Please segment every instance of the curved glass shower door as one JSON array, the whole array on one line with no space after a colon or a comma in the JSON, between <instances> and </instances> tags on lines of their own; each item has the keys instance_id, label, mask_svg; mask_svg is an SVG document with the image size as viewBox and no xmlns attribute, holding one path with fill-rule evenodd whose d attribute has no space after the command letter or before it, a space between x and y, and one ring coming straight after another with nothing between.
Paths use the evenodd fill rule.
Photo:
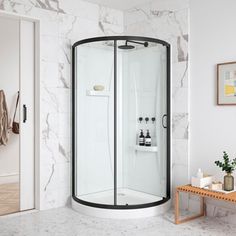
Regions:
<instances>
[{"instance_id":1,"label":"curved glass shower door","mask_svg":"<svg viewBox=\"0 0 236 236\"><path fill-rule=\"evenodd\" d=\"M77 195L81 200L101 204L114 204L114 50L112 46L108 46L111 42L108 41L104 42L95 42L82 45L76 49L76 86L75 84L76 92L76 144L75 142L77 167L76 176L76 189ZM103 90L98 86L104 86Z\"/></svg>"},{"instance_id":2,"label":"curved glass shower door","mask_svg":"<svg viewBox=\"0 0 236 236\"><path fill-rule=\"evenodd\" d=\"M118 100L118 136L121 137L118 144L118 179L117 204L122 205L135 205L151 203L160 201L167 197L166 193L167 173L166 169L167 163L167 135L167 131L162 122L166 122L167 106L167 84L166 47L157 43L142 41L134 41L128 42L134 48L122 47L127 44L126 41L118 41L118 54L117 67L118 75L117 79L118 83ZM151 139L151 146L145 146L149 144L147 143L143 146L139 145L139 136L142 129L145 137L149 131Z\"/></svg>"},{"instance_id":3,"label":"curved glass shower door","mask_svg":"<svg viewBox=\"0 0 236 236\"><path fill-rule=\"evenodd\" d=\"M73 45L73 124L73 150L72 167L73 171L72 192L73 199L83 204L96 207L116 209L131 209L155 206L164 203L170 198L170 47L168 43L156 39L126 36L115 36L113 37L103 37L79 41ZM146 137L145 145L140 145L140 129L147 136L147 130L152 138Z\"/></svg>"}]
</instances>

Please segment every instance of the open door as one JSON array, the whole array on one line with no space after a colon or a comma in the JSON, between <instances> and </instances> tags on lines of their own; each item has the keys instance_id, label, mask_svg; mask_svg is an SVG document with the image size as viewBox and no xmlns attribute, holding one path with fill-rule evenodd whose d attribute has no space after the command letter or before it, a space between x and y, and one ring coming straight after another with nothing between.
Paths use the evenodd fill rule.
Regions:
<instances>
[{"instance_id":1,"label":"open door","mask_svg":"<svg viewBox=\"0 0 236 236\"><path fill-rule=\"evenodd\" d=\"M8 214L35 208L35 150L35 87L35 24L33 21L23 20L17 17L7 16L0 14L0 106L0 196L0 215Z\"/></svg>"},{"instance_id":2,"label":"open door","mask_svg":"<svg viewBox=\"0 0 236 236\"><path fill-rule=\"evenodd\" d=\"M34 149L34 128L35 124L34 119L34 86L35 68L34 41L34 24L33 22L21 20L20 23L20 89L21 93L20 100L20 162L20 210L26 210L34 208L34 181L35 183L34 174L34 155L35 157Z\"/></svg>"}]
</instances>

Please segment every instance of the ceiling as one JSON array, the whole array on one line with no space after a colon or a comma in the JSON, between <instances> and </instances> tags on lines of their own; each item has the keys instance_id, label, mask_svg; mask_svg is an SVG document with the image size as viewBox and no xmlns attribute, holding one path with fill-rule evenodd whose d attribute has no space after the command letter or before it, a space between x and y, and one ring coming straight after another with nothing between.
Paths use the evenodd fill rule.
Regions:
<instances>
[{"instance_id":1,"label":"ceiling","mask_svg":"<svg viewBox=\"0 0 236 236\"><path fill-rule=\"evenodd\" d=\"M149 0L85 0L89 2L98 4L106 6L112 8L122 10L126 10L141 4L148 3L151 1Z\"/></svg>"}]
</instances>

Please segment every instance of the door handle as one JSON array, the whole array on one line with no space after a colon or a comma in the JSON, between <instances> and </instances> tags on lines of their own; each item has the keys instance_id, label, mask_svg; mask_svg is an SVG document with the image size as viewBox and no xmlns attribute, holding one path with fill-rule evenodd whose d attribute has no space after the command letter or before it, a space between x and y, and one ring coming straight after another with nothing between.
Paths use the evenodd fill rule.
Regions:
<instances>
[{"instance_id":1,"label":"door handle","mask_svg":"<svg viewBox=\"0 0 236 236\"><path fill-rule=\"evenodd\" d=\"M25 104L23 106L23 123L26 123L27 117L27 108Z\"/></svg>"},{"instance_id":2,"label":"door handle","mask_svg":"<svg viewBox=\"0 0 236 236\"><path fill-rule=\"evenodd\" d=\"M167 114L164 114L162 117L162 124L163 128L167 128L167 124L166 126L164 120L166 116L167 119Z\"/></svg>"}]
</instances>

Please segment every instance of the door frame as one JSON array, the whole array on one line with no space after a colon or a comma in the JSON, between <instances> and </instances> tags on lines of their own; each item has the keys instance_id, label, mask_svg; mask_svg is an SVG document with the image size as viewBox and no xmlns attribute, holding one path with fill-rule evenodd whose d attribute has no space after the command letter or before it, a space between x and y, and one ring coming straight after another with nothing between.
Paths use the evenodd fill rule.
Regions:
<instances>
[{"instance_id":1,"label":"door frame","mask_svg":"<svg viewBox=\"0 0 236 236\"><path fill-rule=\"evenodd\" d=\"M3 10L0 10L0 17L2 17L10 19L15 19L20 21L22 20L26 21L33 22L35 27L34 34L34 60L35 58L34 65L34 118L34 125L35 123L34 130L35 137L34 142L34 209L39 210L40 210L40 19L26 16L15 13L7 12Z\"/></svg>"}]
</instances>

